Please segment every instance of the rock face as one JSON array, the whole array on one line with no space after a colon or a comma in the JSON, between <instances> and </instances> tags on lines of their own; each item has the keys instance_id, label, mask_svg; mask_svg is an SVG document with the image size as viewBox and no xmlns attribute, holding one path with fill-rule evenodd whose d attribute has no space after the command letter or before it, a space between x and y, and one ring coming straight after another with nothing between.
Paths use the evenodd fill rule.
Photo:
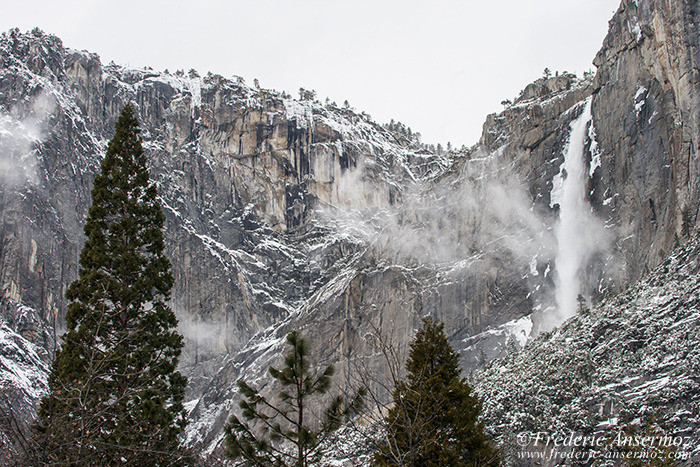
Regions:
<instances>
[{"instance_id":1,"label":"rock face","mask_svg":"<svg viewBox=\"0 0 700 467\"><path fill-rule=\"evenodd\" d=\"M619 248L626 281L638 279L643 271L657 265L696 224L700 199L698 171L699 117L699 71L698 24L700 12L694 2L629 1L625 0L610 23L610 31L593 63L599 68L594 83L596 97L593 102L593 116L603 164L593 177L592 204L618 228Z\"/></svg>"},{"instance_id":2,"label":"rock face","mask_svg":"<svg viewBox=\"0 0 700 467\"><path fill-rule=\"evenodd\" d=\"M38 375L45 374L65 312L64 290L76 276L91 185L121 107L134 102L142 125L142 136L166 216L166 242L176 282L172 303L187 343L181 364L190 377L188 442L214 456L218 451L222 425L235 405L237 378L258 379L281 352L284 334L294 328L311 337L318 364L337 363L341 384L351 384L357 359L370 371L382 374L385 364L377 355L370 336L380 333L405 345L424 314L441 320L466 369L478 367L480 353L488 359L504 354L508 339L523 346L531 334L544 327L557 304L555 271L563 255L555 235L561 208L557 192L568 176L562 165L571 142L572 124L592 109L581 150L587 174L585 195L607 240L578 264L582 294L594 301L640 277L692 231L698 210L696 8L679 1L660 3L645 1L622 3L596 61L597 76L558 75L533 82L500 114L487 117L480 143L467 151L436 154L402 132L375 124L368 115L311 100L299 100L217 75L173 74L102 64L96 55L64 48L59 39L36 32L13 31L0 37L0 179L0 280L3 341L33 345ZM21 375L2 360L2 382L17 389L12 397L27 415L46 383L30 390L18 383Z\"/></svg>"},{"instance_id":3,"label":"rock face","mask_svg":"<svg viewBox=\"0 0 700 467\"><path fill-rule=\"evenodd\" d=\"M283 100L278 93L254 90L218 76L183 77L101 65L97 56L63 49L58 39L37 34L25 35L13 33L3 38L2 100L9 144L18 138L12 128L37 125L44 134L26 137L25 145L8 156L8 164L26 162L31 175L3 187L3 297L61 318L64 312L63 289L76 275L76 259L82 243L82 224L89 202L89 190L118 112L125 103L133 100L139 108L145 146L152 164L152 176L159 185L166 214L171 258L176 258L175 275L179 285L174 295L174 308L211 325L222 333L214 344L217 352L235 350L261 329L278 320L307 293L319 272L310 271L302 281L296 275L310 259L296 244L286 249L287 237L295 235L317 204L340 203L353 192L335 181L361 161L384 178L354 200L363 204L363 197L391 201L400 194L395 184L414 176L402 162L386 162L392 155L401 156L402 149L384 129L347 110L327 109L317 103Z\"/></svg>"}]
</instances>

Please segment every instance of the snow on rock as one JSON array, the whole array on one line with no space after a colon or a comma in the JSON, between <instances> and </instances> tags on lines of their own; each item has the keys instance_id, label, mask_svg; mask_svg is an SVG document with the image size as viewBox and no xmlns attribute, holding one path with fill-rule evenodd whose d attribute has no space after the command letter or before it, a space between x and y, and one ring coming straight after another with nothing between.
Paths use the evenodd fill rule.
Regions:
<instances>
[{"instance_id":1,"label":"snow on rock","mask_svg":"<svg viewBox=\"0 0 700 467\"><path fill-rule=\"evenodd\" d=\"M508 336L516 341L520 348L524 348L530 337L533 325L531 317L530 315L511 321L500 326L496 329L503 329Z\"/></svg>"},{"instance_id":2,"label":"snow on rock","mask_svg":"<svg viewBox=\"0 0 700 467\"><path fill-rule=\"evenodd\" d=\"M46 350L30 340L35 330L42 328L33 326L36 314L34 310L0 298L0 445L7 454L17 449L17 426L24 430L35 416L37 406L42 397L48 393L49 360ZM3 316L7 305L15 311L11 317L11 322L6 321ZM25 329L26 337L17 328Z\"/></svg>"},{"instance_id":3,"label":"snow on rock","mask_svg":"<svg viewBox=\"0 0 700 467\"><path fill-rule=\"evenodd\" d=\"M308 128L313 123L313 114L312 107L313 103L291 99L287 99L284 101L285 115L288 121L295 120L297 124L302 128Z\"/></svg>"},{"instance_id":4,"label":"snow on rock","mask_svg":"<svg viewBox=\"0 0 700 467\"><path fill-rule=\"evenodd\" d=\"M646 103L646 97L648 93L647 87L640 86L637 91L634 98L635 103L634 106L635 112L638 118L641 111Z\"/></svg>"},{"instance_id":5,"label":"snow on rock","mask_svg":"<svg viewBox=\"0 0 700 467\"><path fill-rule=\"evenodd\" d=\"M473 377L473 382L484 403L485 421L491 432L503 443L512 435L525 431L569 432L592 433L610 426L614 418L620 426L641 425L658 422L667 427L667 434L677 436L700 431L700 379L700 329L697 325L700 320L700 239L696 238L678 249L663 263L637 284L623 292L608 298L589 312L573 317L551 332L541 334L521 351L493 361ZM691 446L695 459L700 459L700 446Z\"/></svg>"},{"instance_id":6,"label":"snow on rock","mask_svg":"<svg viewBox=\"0 0 700 467\"><path fill-rule=\"evenodd\" d=\"M0 328L0 384L5 390L12 388L19 391L26 401L32 402L41 398L48 390L47 382L48 366L40 356L41 350L34 344L12 330L6 323L1 323Z\"/></svg>"},{"instance_id":7,"label":"snow on rock","mask_svg":"<svg viewBox=\"0 0 700 467\"><path fill-rule=\"evenodd\" d=\"M538 272L537 267L537 256L533 257L529 264L530 272L531 275L536 276L540 273Z\"/></svg>"},{"instance_id":8,"label":"snow on rock","mask_svg":"<svg viewBox=\"0 0 700 467\"><path fill-rule=\"evenodd\" d=\"M526 346L532 335L533 325L532 315L529 315L507 322L497 327L464 339L456 347L460 349L459 353L462 357L462 361L463 369L470 371L482 365L489 360L502 357L507 354L508 350L509 342L515 343L516 347L521 349Z\"/></svg>"}]
</instances>

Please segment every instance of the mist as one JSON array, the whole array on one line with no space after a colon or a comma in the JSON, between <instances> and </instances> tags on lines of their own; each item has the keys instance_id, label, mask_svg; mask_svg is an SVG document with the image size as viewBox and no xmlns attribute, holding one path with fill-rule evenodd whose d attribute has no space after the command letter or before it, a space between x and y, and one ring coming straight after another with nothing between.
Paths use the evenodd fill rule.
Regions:
<instances>
[{"instance_id":1,"label":"mist","mask_svg":"<svg viewBox=\"0 0 700 467\"><path fill-rule=\"evenodd\" d=\"M199 354L206 355L210 355L213 353L219 353L227 348L225 324L219 323L214 323L202 321L200 317L195 316L190 313L186 312L184 308L175 303L171 303L171 307L176 315L178 322L178 329L185 339L187 351L181 358L182 362L190 364L197 363L199 359Z\"/></svg>"},{"instance_id":2,"label":"mist","mask_svg":"<svg viewBox=\"0 0 700 467\"><path fill-rule=\"evenodd\" d=\"M385 259L398 264L426 266L445 271L461 271L474 276L486 274L491 268L507 264L523 278L530 290L535 333L555 327L576 313L579 292L590 301L587 292L592 287L586 281L585 271L591 260L610 250L612 234L594 214L586 196L588 178L586 144L593 136L590 99L579 116L571 123L559 173L554 177L550 207L535 203L528 188L509 167L503 148L491 153L478 149L468 157L456 161L451 173L437 181L419 182L404 190L398 202L389 204L389 183L358 166L356 170L347 171L339 182L335 205L319 208L319 219L339 235L375 248ZM572 112L582 110L579 105Z\"/></svg>"},{"instance_id":3,"label":"mist","mask_svg":"<svg viewBox=\"0 0 700 467\"><path fill-rule=\"evenodd\" d=\"M531 282L533 289L544 281L551 280L536 272L532 274L531 263L540 264L542 271L556 256L554 229L554 219L550 213L539 211L531 198L527 187L503 167L501 150L491 153L478 149L471 156L457 161L453 173L437 181L417 183L404 190L399 201L390 205L387 182L365 173L362 166L345 174L339 183L338 195L335 206L323 206L318 213L319 219L339 236L366 244L381 253L382 258L398 264L413 266L426 266L449 273L458 272L478 276L503 263L512 265ZM541 304L540 308L552 307L553 299ZM546 296L543 289L537 296Z\"/></svg>"},{"instance_id":4,"label":"mist","mask_svg":"<svg viewBox=\"0 0 700 467\"><path fill-rule=\"evenodd\" d=\"M18 107L14 107L8 111L0 110L0 180L6 188L20 186L26 183L37 183L37 151L46 135L46 121L48 117L55 109L55 101L49 96L42 93L33 98L26 109L22 112Z\"/></svg>"}]
</instances>

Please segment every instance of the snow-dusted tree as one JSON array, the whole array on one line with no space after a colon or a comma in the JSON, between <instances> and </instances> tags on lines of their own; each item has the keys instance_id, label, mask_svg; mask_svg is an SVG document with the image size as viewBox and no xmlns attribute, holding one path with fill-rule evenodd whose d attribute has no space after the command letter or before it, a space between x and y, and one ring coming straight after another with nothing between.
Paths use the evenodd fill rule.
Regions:
<instances>
[{"instance_id":1,"label":"snow-dusted tree","mask_svg":"<svg viewBox=\"0 0 700 467\"><path fill-rule=\"evenodd\" d=\"M450 346L444 333L443 325L427 317L411 344L409 357L406 363L407 378L399 382L394 391L394 402L385 419L385 438L372 458L373 464L379 466L464 466L481 465L494 466L499 464L499 458L484 432L483 425L478 419L481 406L477 396L473 395L465 379L461 377L457 354Z\"/></svg>"},{"instance_id":2,"label":"snow-dusted tree","mask_svg":"<svg viewBox=\"0 0 700 467\"><path fill-rule=\"evenodd\" d=\"M330 364L321 374L311 373L306 340L295 331L287 334L287 342L291 349L285 357L283 370L269 367L269 374L283 387L278 396L278 401L274 403L244 381L238 381L239 389L246 399L240 402L244 422L233 414L225 428L226 456L235 459L243 459L251 465L262 466L285 466L306 467L321 457L320 445L326 436L340 427L346 418L356 413L362 407L365 390L361 389L348 401L342 396L335 396L324 411L322 420L318 420L318 429L311 429L312 397L327 394L335 368Z\"/></svg>"},{"instance_id":3,"label":"snow-dusted tree","mask_svg":"<svg viewBox=\"0 0 700 467\"><path fill-rule=\"evenodd\" d=\"M173 284L170 262L164 254L163 228L164 217L157 199L156 186L150 183L134 108L128 104L119 116L114 137L110 142L92 190L92 203L84 229L87 239L80 256L79 277L67 289L66 296L70 303L66 316L67 331L62 337L63 342L54 362L49 379L50 392L41 403L35 438L44 464L77 465L176 465L186 463L186 458L179 446L178 437L186 422L182 403L186 380L176 369L183 342L176 329L177 319L167 304Z\"/></svg>"},{"instance_id":4,"label":"snow-dusted tree","mask_svg":"<svg viewBox=\"0 0 700 467\"><path fill-rule=\"evenodd\" d=\"M586 298L581 294L579 293L577 296L577 311L579 314L586 313L590 311Z\"/></svg>"},{"instance_id":5,"label":"snow-dusted tree","mask_svg":"<svg viewBox=\"0 0 700 467\"><path fill-rule=\"evenodd\" d=\"M313 101L317 98L316 97L317 94L315 90L308 90L300 86L299 91L299 99L303 101Z\"/></svg>"}]
</instances>

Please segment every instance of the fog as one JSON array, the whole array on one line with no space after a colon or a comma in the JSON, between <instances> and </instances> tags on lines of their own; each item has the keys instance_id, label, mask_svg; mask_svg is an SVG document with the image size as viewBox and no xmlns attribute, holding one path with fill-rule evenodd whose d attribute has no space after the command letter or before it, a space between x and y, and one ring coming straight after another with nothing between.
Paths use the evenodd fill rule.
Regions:
<instances>
[{"instance_id":1,"label":"fog","mask_svg":"<svg viewBox=\"0 0 700 467\"><path fill-rule=\"evenodd\" d=\"M5 187L14 187L28 183L36 183L37 179L36 169L37 161L37 151L46 135L46 121L48 117L55 109L55 103L51 97L43 93L34 97L26 108L21 110L15 106L7 112L0 110L0 180Z\"/></svg>"},{"instance_id":2,"label":"fog","mask_svg":"<svg viewBox=\"0 0 700 467\"><path fill-rule=\"evenodd\" d=\"M389 204L387 181L370 173L361 165L345 174L338 183L337 204L320 208L319 218L341 236L373 246L383 259L400 264L426 266L445 271L460 271L473 276L485 275L494 267L516 272L524 279L531 292L536 332L553 328L576 313L578 293L590 301L587 293L600 278L589 278L591 283L585 283L585 270L592 258L605 254L611 245L611 234L592 211L585 192L588 180L585 149L586 138L592 136L590 104L587 100L580 116L571 123L568 140L563 151L564 161L553 181L551 207L536 204L526 185L510 169L502 149L489 153L480 148L468 157L458 160L450 171L437 181L415 184L404 190L398 203Z\"/></svg>"}]
</instances>

